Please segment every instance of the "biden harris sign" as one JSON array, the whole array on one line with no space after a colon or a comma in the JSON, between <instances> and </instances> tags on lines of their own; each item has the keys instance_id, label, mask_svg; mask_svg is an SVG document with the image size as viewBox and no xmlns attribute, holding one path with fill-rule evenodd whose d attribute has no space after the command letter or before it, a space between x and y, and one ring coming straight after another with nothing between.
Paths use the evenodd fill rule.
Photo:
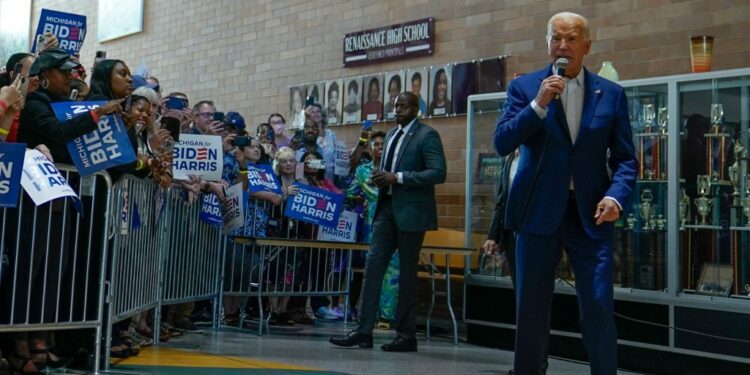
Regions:
<instances>
[{"instance_id":1,"label":"biden harris sign","mask_svg":"<svg viewBox=\"0 0 750 375\"><path fill-rule=\"evenodd\" d=\"M181 134L179 142L174 146L172 168L173 166L173 178L180 180L185 180L192 175L200 177L204 180L211 181L220 181L221 179L223 153L222 152L222 141L220 136L210 135L199 135Z\"/></svg>"},{"instance_id":2,"label":"biden harris sign","mask_svg":"<svg viewBox=\"0 0 750 375\"><path fill-rule=\"evenodd\" d=\"M299 192L287 199L284 215L291 218L311 223L329 227L337 227L339 223L339 218L343 209L344 196L321 189L306 185L295 185L299 187Z\"/></svg>"},{"instance_id":3,"label":"biden harris sign","mask_svg":"<svg viewBox=\"0 0 750 375\"><path fill-rule=\"evenodd\" d=\"M127 129L119 116L113 115L100 116L96 129L67 143L67 148L76 167L83 177L105 169L120 165L131 163L136 160L136 156L127 134ZM62 102L52 103L53 112L60 121L65 121L84 114L107 103L103 101L93 101L91 102Z\"/></svg>"}]
</instances>

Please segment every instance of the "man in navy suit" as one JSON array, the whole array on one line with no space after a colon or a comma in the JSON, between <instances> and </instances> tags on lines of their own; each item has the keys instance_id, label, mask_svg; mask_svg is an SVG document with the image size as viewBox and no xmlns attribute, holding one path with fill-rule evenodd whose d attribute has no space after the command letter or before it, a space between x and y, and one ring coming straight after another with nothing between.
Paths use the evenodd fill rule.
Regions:
<instances>
[{"instance_id":1,"label":"man in navy suit","mask_svg":"<svg viewBox=\"0 0 750 375\"><path fill-rule=\"evenodd\" d=\"M509 194L505 226L516 231L516 334L514 367L516 375L539 374L546 354L546 338L550 325L550 308L556 269L563 247L569 257L575 276L582 335L592 374L616 374L617 335L613 315L613 255L612 248L613 222L618 219L635 184L636 166L625 93L622 87L586 70L581 62L591 49L587 19L577 14L564 12L552 16L548 22L547 41L551 64L542 70L521 76L510 83L501 119L496 128L494 140L497 153L507 155L520 146L520 161ZM569 61L561 76L555 65L562 57Z\"/></svg>"}]
</instances>

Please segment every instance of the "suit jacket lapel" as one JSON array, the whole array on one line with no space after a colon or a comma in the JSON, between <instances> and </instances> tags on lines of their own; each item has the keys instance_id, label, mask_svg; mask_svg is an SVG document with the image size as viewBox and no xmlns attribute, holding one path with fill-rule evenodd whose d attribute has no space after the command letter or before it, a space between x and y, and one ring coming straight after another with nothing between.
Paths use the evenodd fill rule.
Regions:
<instances>
[{"instance_id":1,"label":"suit jacket lapel","mask_svg":"<svg viewBox=\"0 0 750 375\"><path fill-rule=\"evenodd\" d=\"M579 136L589 128L600 96L601 96L601 91L599 87L599 77L591 73L584 68L585 82L584 100L579 133Z\"/></svg>"},{"instance_id":2,"label":"suit jacket lapel","mask_svg":"<svg viewBox=\"0 0 750 375\"><path fill-rule=\"evenodd\" d=\"M563 109L561 100L557 99L553 99L548 106L548 117L555 119L560 128L563 133L567 138L571 147L573 143L571 137L569 128L565 114ZM550 63L547 75L543 74L539 76L539 87L537 87L537 92L541 86L541 81L553 74L552 73L552 66Z\"/></svg>"},{"instance_id":3,"label":"suit jacket lapel","mask_svg":"<svg viewBox=\"0 0 750 375\"><path fill-rule=\"evenodd\" d=\"M410 141L412 140L415 133L420 125L420 121L416 121L409 130L409 132L403 135L403 139L400 147L397 154L397 158L395 168L395 170L398 170L400 164L403 158L405 151L408 147Z\"/></svg>"},{"instance_id":4,"label":"suit jacket lapel","mask_svg":"<svg viewBox=\"0 0 750 375\"><path fill-rule=\"evenodd\" d=\"M389 130L386 134L384 146L384 152L387 152L388 148L388 144L390 140L393 136L398 128L398 124L397 126ZM382 170L387 170L386 166L384 165L387 155L383 154L380 165L379 169Z\"/></svg>"}]
</instances>

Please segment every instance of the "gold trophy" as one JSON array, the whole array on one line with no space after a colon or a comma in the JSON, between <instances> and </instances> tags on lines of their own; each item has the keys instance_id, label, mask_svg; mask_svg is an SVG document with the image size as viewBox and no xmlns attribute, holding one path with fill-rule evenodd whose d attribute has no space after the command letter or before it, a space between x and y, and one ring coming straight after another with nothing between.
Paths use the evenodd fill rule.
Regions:
<instances>
[{"instance_id":1,"label":"gold trophy","mask_svg":"<svg viewBox=\"0 0 750 375\"><path fill-rule=\"evenodd\" d=\"M697 175L697 181L698 193L701 195L694 200L698 213L701 218L699 225L709 225L706 221L706 217L708 214L713 202L708 195L710 194L711 181L711 177L707 175Z\"/></svg>"},{"instance_id":2,"label":"gold trophy","mask_svg":"<svg viewBox=\"0 0 750 375\"><path fill-rule=\"evenodd\" d=\"M680 227L681 230L684 230L687 219L690 217L690 197L688 196L685 188L682 188L680 192L678 204L679 209Z\"/></svg>"},{"instance_id":3,"label":"gold trophy","mask_svg":"<svg viewBox=\"0 0 750 375\"><path fill-rule=\"evenodd\" d=\"M641 229L647 231L653 229L651 225L651 217L653 206L650 202L654 199L650 189L644 189L641 194L641 201L643 202L638 205L639 207L640 215L643 220L643 225Z\"/></svg>"},{"instance_id":4,"label":"gold trophy","mask_svg":"<svg viewBox=\"0 0 750 375\"><path fill-rule=\"evenodd\" d=\"M725 176L726 164L727 139L730 137L730 134L722 132L721 125L723 121L724 117L723 105L719 103L713 103L710 110L711 122L710 132L704 135L706 139L707 148L706 152L707 158L707 170L714 181L718 182L722 181L726 182L727 176ZM716 153L718 153L718 160L713 159Z\"/></svg>"}]
</instances>

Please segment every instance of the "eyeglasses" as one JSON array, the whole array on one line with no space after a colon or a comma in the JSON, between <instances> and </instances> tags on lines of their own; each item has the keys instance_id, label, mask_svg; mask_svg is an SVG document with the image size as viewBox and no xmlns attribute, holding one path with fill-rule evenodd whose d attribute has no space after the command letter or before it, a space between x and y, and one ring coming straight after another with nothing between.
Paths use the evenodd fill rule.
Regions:
<instances>
[{"instance_id":1,"label":"eyeglasses","mask_svg":"<svg viewBox=\"0 0 750 375\"><path fill-rule=\"evenodd\" d=\"M210 118L215 114L212 112L200 112L199 115L204 118Z\"/></svg>"}]
</instances>

